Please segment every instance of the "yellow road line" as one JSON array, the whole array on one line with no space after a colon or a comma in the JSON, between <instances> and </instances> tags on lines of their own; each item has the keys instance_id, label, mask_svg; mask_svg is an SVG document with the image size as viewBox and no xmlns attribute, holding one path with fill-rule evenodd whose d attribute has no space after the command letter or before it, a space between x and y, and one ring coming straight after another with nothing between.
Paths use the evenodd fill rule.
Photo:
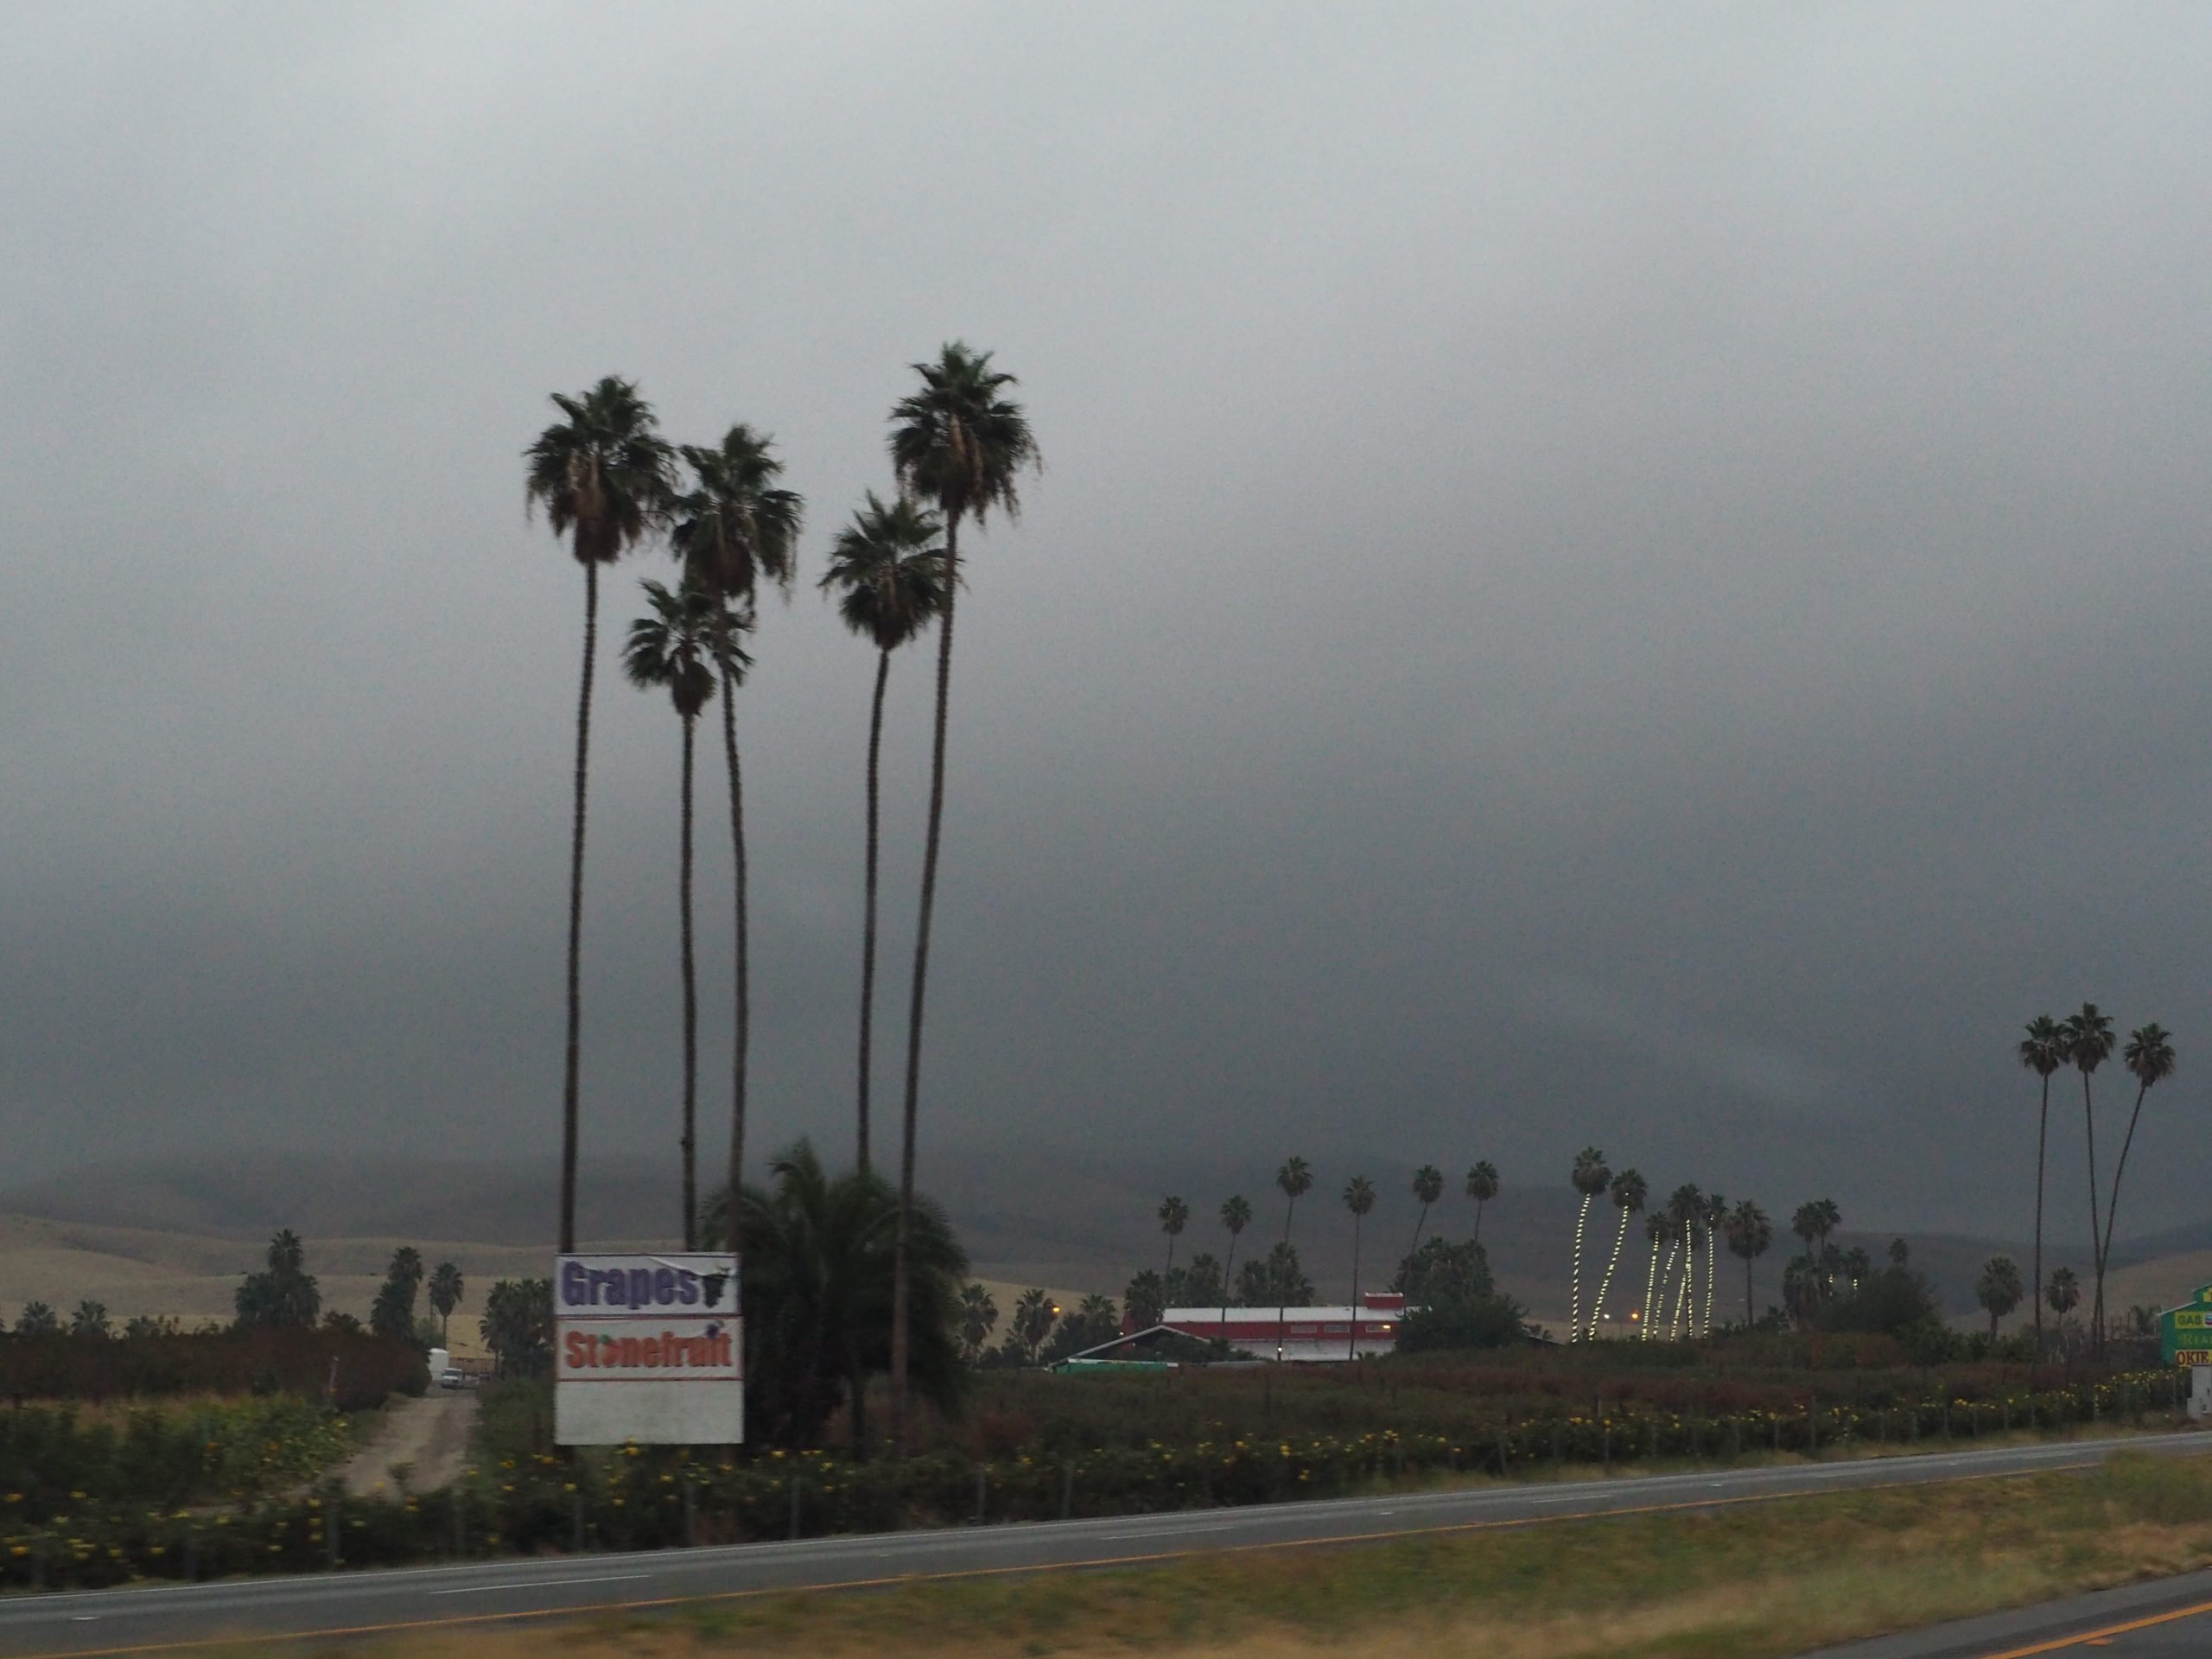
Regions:
<instances>
[{"instance_id":1,"label":"yellow road line","mask_svg":"<svg viewBox=\"0 0 2212 1659\"><path fill-rule=\"evenodd\" d=\"M1751 1494L1622 1507L1588 1513L1483 1520L1309 1538L1212 1546L1199 1544L1155 1552L1052 1562L984 1567L585 1604L562 1607L319 1628L276 1633L218 1636L92 1649L73 1648L16 1656L16 1659L119 1659L123 1656L187 1651L202 1648L354 1637L558 1618L575 1618L768 1597L956 1581L989 1577L1151 1565L1196 1556L1331 1547L1668 1513L1827 1497L1836 1493L1893 1491L2092 1469L2102 1464L2099 1458L2015 1471L1955 1476L1942 1481L1872 1482L1812 1491Z\"/></svg>"},{"instance_id":2,"label":"yellow road line","mask_svg":"<svg viewBox=\"0 0 2212 1659\"><path fill-rule=\"evenodd\" d=\"M2173 1623L2212 1612L2212 1600L2172 1611L2142 1618L2063 1637L1985 1655L1982 1659L2023 1659L2085 1645L2101 1644L2116 1637Z\"/></svg>"}]
</instances>

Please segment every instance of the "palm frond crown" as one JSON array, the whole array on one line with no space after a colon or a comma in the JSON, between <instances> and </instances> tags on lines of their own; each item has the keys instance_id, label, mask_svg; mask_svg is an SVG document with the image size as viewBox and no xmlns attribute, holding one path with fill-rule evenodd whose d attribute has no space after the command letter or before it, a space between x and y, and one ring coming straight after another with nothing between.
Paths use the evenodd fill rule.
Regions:
<instances>
[{"instance_id":1,"label":"palm frond crown","mask_svg":"<svg viewBox=\"0 0 2212 1659\"><path fill-rule=\"evenodd\" d=\"M2169 1033L2154 1022L2133 1031L2122 1056L2126 1068L2145 1089L2173 1075L2177 1063Z\"/></svg>"},{"instance_id":2,"label":"palm frond crown","mask_svg":"<svg viewBox=\"0 0 2212 1659\"><path fill-rule=\"evenodd\" d=\"M818 585L823 591L836 593L840 617L854 632L869 637L880 650L893 651L916 637L943 611L947 582L941 537L942 525L936 515L902 498L887 505L870 491L864 504L833 543L829 567Z\"/></svg>"},{"instance_id":3,"label":"palm frond crown","mask_svg":"<svg viewBox=\"0 0 2212 1659\"><path fill-rule=\"evenodd\" d=\"M712 698L716 684L714 667L715 599L690 584L674 590L650 578L640 584L647 602L647 613L632 621L622 650L622 665L628 681L641 689L666 689L679 716L695 718ZM741 684L752 660L741 648L732 645L735 677ZM750 618L734 613L725 613L734 635L750 626Z\"/></svg>"},{"instance_id":4,"label":"palm frond crown","mask_svg":"<svg viewBox=\"0 0 2212 1659\"><path fill-rule=\"evenodd\" d=\"M2068 1058L2086 1077L2112 1054L2115 1041L2111 1018L2102 1014L2094 1002L2085 1002L2081 1011L2062 1021L2061 1030Z\"/></svg>"},{"instance_id":5,"label":"palm frond crown","mask_svg":"<svg viewBox=\"0 0 2212 1659\"><path fill-rule=\"evenodd\" d=\"M556 535L573 534L572 551L581 563L609 563L633 546L664 520L668 509L673 483L672 448L658 434L656 416L630 382L611 375L577 397L553 393L552 401L566 418L548 426L524 453L527 463L525 501L529 512L543 508Z\"/></svg>"},{"instance_id":6,"label":"palm frond crown","mask_svg":"<svg viewBox=\"0 0 2212 1659\"><path fill-rule=\"evenodd\" d=\"M893 408L890 453L903 492L934 503L949 520L969 515L982 522L993 507L1019 517L1018 475L1025 469L1041 471L1041 460L1022 406L1001 395L1018 383L1014 376L991 368L992 355L956 341L944 346L937 361L914 364L923 389L899 400Z\"/></svg>"},{"instance_id":7,"label":"palm frond crown","mask_svg":"<svg viewBox=\"0 0 2212 1659\"><path fill-rule=\"evenodd\" d=\"M764 579L788 591L797 575L797 543L804 518L804 498L777 482L785 470L771 437L741 422L729 429L718 447L684 445L680 454L693 476L693 487L674 499L671 543L698 584L734 601L751 601Z\"/></svg>"}]
</instances>

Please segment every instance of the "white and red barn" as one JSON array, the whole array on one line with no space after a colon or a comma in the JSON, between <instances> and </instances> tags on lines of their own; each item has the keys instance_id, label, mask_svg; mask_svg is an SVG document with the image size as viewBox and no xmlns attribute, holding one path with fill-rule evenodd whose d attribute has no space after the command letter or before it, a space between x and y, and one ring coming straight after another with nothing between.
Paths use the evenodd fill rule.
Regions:
<instances>
[{"instance_id":1,"label":"white and red barn","mask_svg":"<svg viewBox=\"0 0 2212 1659\"><path fill-rule=\"evenodd\" d=\"M1230 1347L1262 1358L1309 1363L1342 1362L1359 1356L1392 1353L1406 1310L1406 1297L1397 1293L1367 1293L1357 1305L1271 1307L1171 1307L1161 1315L1160 1326L1202 1340L1225 1340Z\"/></svg>"}]
</instances>

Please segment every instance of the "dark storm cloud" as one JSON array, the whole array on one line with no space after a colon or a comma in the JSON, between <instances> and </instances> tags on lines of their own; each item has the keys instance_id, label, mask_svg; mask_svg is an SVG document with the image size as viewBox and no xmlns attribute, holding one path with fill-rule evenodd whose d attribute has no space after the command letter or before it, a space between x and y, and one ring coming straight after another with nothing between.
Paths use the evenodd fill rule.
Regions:
<instances>
[{"instance_id":1,"label":"dark storm cloud","mask_svg":"<svg viewBox=\"0 0 2212 1659\"><path fill-rule=\"evenodd\" d=\"M2194 10L1607 11L1141 10L1096 19L1019 9L424 8L356 20L252 6L28 15L0 74L0 505L10 598L0 610L0 842L7 865L0 1122L23 1173L136 1149L273 1143L542 1149L556 1103L566 779L580 581L520 500L518 458L553 389L631 373L686 438L741 417L775 430L813 507L809 556L883 468L880 420L914 358L963 334L1017 371L1051 464L1021 520L979 540L962 620L928 1095L940 1148L1012 1136L1074 1154L1268 1169L1294 1143L1326 1164L1494 1156L1516 1182L1558 1179L1575 1146L1783 1206L1821 1189L1867 1224L2012 1225L2024 1179L2027 1084L2005 1058L2019 1020L2089 996L2180 1032L2183 1064L2139 1147L2143 1226L2196 1212L2185 1134L2203 1005L2206 633L2208 118L2194 74L2212 29ZM842 1135L855 973L866 656L805 588L767 615L743 718L756 817L759 1135ZM589 1145L671 1145L674 721L601 674L586 956ZM926 744L926 662L894 671L887 960L903 963ZM704 938L727 902L709 837Z\"/></svg>"}]
</instances>

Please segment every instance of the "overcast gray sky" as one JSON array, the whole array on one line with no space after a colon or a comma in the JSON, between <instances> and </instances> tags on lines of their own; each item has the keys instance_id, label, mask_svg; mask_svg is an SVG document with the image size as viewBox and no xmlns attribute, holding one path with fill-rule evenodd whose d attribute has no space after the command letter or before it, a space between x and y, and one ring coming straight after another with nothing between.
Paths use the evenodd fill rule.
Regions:
<instances>
[{"instance_id":1,"label":"overcast gray sky","mask_svg":"<svg viewBox=\"0 0 2212 1659\"><path fill-rule=\"evenodd\" d=\"M2177 1031L2183 1070L2145 1114L2132 1230L2199 1217L2211 664L2209 16L2198 7L2050 8L1976 8L699 6L18 7L0 69L0 1126L13 1172L165 1151L346 1144L550 1153L557 1121L566 826L581 575L522 505L519 452L550 416L546 393L625 373L694 442L740 417L774 430L811 508L805 581L863 489L885 486L884 415L918 358L963 336L1015 372L1049 463L1020 521L975 541L960 631L924 1143L1251 1163L1497 1160L1512 1182L1559 1181L1576 1146L1783 1208L1824 1191L1866 1224L2020 1227L2032 1164L2032 1089L2009 1057L2021 1020L2090 998ZM757 1145L847 1132L869 656L808 588L766 614L742 715L755 856ZM664 704L601 677L586 928L587 1149L674 1156L676 722ZM897 663L887 773L887 1067L899 1033L926 754L927 658ZM710 1142L721 1133L727 845L702 843ZM2078 1192L2078 1096L2069 1095L2056 1192ZM629 615L651 554L607 583L608 632Z\"/></svg>"}]
</instances>

